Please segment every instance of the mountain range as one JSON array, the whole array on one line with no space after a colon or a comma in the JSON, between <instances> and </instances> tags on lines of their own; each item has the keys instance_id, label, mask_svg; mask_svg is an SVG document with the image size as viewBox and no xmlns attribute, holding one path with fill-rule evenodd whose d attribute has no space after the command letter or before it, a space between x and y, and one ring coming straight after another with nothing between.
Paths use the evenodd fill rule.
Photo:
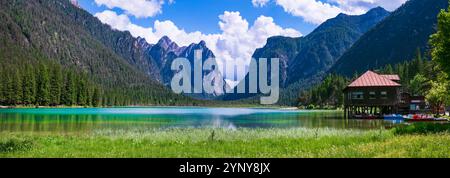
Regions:
<instances>
[{"instance_id":1,"label":"mountain range","mask_svg":"<svg viewBox=\"0 0 450 178\"><path fill-rule=\"evenodd\" d=\"M174 42L169 37L164 36L155 44L149 44L144 38L134 37L127 31L124 32L112 29L109 25L101 23L98 19L87 12L80 9L76 14L72 14L76 17L81 16L80 18L76 18L90 34L104 45L113 50L117 54L127 61L131 65L136 68L141 72L146 74L151 79L158 82L166 87L169 86L174 73L171 69L172 60L181 57L189 59L193 66L194 54L195 50L200 50L202 53L202 60L215 57L211 50L206 47L206 43L202 41L185 46L180 46ZM207 95L189 95L202 99L212 97Z\"/></svg>"},{"instance_id":2,"label":"mountain range","mask_svg":"<svg viewBox=\"0 0 450 178\"><path fill-rule=\"evenodd\" d=\"M420 53L428 53L429 49L428 42L431 34L437 32L437 15L441 9L446 9L448 6L448 0L410 0L391 14L391 15L362 36L354 45L341 56L333 67L330 72L340 74L347 76L351 76L356 73L362 73L370 69L377 69L388 64L395 64L400 63L406 60L412 60L420 49Z\"/></svg>"},{"instance_id":3,"label":"mountain range","mask_svg":"<svg viewBox=\"0 0 450 178\"><path fill-rule=\"evenodd\" d=\"M149 44L145 39L133 37L129 32L118 31L103 23L91 14L69 0L15 0L15 1L0 1L0 62L4 64L15 63L11 56L22 56L23 60L39 60L43 57L55 62L65 68L73 68L88 75L92 82L100 85L105 92L120 93L131 100L151 97L154 104L171 101L179 101L192 102L189 98L174 94L167 88L174 74L171 68L172 60L181 57L187 58L193 64L195 50L202 50L202 61L215 56L207 47L204 41L186 46L180 46L164 35L156 44ZM351 15L341 14L323 23L307 36L296 38L278 36L269 38L265 46L252 54L255 59L264 58L280 58L281 94L281 104L294 105L299 92L318 82L328 73L336 73L348 76L369 69L375 69L386 64L393 64L412 59L418 49L424 53L428 51L428 37L436 31L436 17L440 9L445 9L448 5L448 0L411 0L392 13L380 7L375 8L362 15ZM199 98L230 100L246 98L254 95L228 95L219 97L201 94L188 96Z\"/></svg>"},{"instance_id":4,"label":"mountain range","mask_svg":"<svg viewBox=\"0 0 450 178\"><path fill-rule=\"evenodd\" d=\"M146 74L152 79L166 85L169 85L172 74L170 68L170 61L178 57L194 57L194 49L202 50L203 58L206 59L214 56L210 50L206 46L204 41L202 41L197 44L193 44L183 47L178 46L178 45L166 36L162 37L156 44L149 44L144 38L134 37L127 31L124 32L112 29L109 25L101 23L98 19L87 12L80 9L70 14L83 28L88 31L90 35L109 48L124 59L130 64Z\"/></svg>"},{"instance_id":5,"label":"mountain range","mask_svg":"<svg viewBox=\"0 0 450 178\"><path fill-rule=\"evenodd\" d=\"M204 42L199 44L193 44L187 47L179 47L165 36L156 45L148 44L143 38L135 38L128 32L124 32L112 29L109 25L103 24L95 17L67 0L50 0L46 1L32 0L19 0L15 1L0 1L0 33L1 45L0 62L5 65L18 62L8 57L21 53L25 56L23 60L33 61L38 60L37 54L66 68L75 68L78 72L87 74L93 82L99 84L106 93L117 93L128 100L135 100L145 98L152 98L153 102L140 104L164 104L171 101L184 101L194 103L187 98L174 94L166 87L162 83L167 80L168 73L161 76L161 72L167 72L167 61L178 56L193 56L193 49L205 49L204 56L208 57L213 54L205 48ZM19 51L13 53L9 48L13 48Z\"/></svg>"},{"instance_id":6,"label":"mountain range","mask_svg":"<svg viewBox=\"0 0 450 178\"><path fill-rule=\"evenodd\" d=\"M340 14L334 18L328 20L319 26L312 32L306 36L297 38L293 38L280 36L272 37L268 39L266 45L262 48L256 50L253 56L257 61L261 58L280 58L280 81L282 104L286 104L290 105L295 103L299 91L319 81L321 77L331 68L339 57L348 49L366 32L389 15L390 13L381 7L377 7L362 15L352 15ZM232 100L254 96L249 94L229 94L222 98L226 100ZM248 89L248 76L244 81Z\"/></svg>"},{"instance_id":7,"label":"mountain range","mask_svg":"<svg viewBox=\"0 0 450 178\"><path fill-rule=\"evenodd\" d=\"M333 66L337 59L348 49L365 33L389 15L390 13L381 7L377 7L367 12L366 14L353 16L344 14L340 14L336 17L328 20L319 26L312 32L306 36L298 38L278 37L269 38L266 45L262 48L256 50L253 56L255 59L264 58L280 58L281 64L281 85L285 87L302 79L310 77L326 71Z\"/></svg>"}]
</instances>

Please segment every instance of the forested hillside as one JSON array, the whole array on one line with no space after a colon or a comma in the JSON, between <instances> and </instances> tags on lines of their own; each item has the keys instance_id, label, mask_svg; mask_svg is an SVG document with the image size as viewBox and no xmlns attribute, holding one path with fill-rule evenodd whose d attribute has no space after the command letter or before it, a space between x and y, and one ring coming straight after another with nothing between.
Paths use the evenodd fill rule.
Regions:
<instances>
[{"instance_id":1,"label":"forested hillside","mask_svg":"<svg viewBox=\"0 0 450 178\"><path fill-rule=\"evenodd\" d=\"M326 73L343 53L352 46L355 41L366 32L389 15L389 12L379 6L362 15L353 16L344 14L340 14L336 17L328 20L322 24L307 36L298 38L293 38L277 36L269 38L266 45L262 49L257 49L253 55L254 59L265 58L280 58L280 84L281 88L279 105L296 105L298 101L299 92L312 86L321 81ZM226 100L244 98L248 97L253 95L232 94L224 97Z\"/></svg>"},{"instance_id":2,"label":"forested hillside","mask_svg":"<svg viewBox=\"0 0 450 178\"><path fill-rule=\"evenodd\" d=\"M394 64L413 59L418 48L423 53L429 51L429 36L437 31L437 15L441 9L446 9L448 6L448 0L410 0L394 12L382 22L365 34L344 54L338 60L331 70L334 73L338 73L346 76L350 76L357 72L361 73L369 69L374 69L382 67L389 64Z\"/></svg>"},{"instance_id":3,"label":"forested hillside","mask_svg":"<svg viewBox=\"0 0 450 178\"><path fill-rule=\"evenodd\" d=\"M295 38L279 37L275 37L268 39L267 44L262 48L256 50L253 56L255 59L264 58L280 58L282 64L280 69L281 73L281 85L285 87L300 80L306 80L315 75L328 71L339 57L357 41L362 35L373 27L379 22L389 15L389 12L379 6L362 15L354 16L344 14L340 14L336 17L326 21L305 37Z\"/></svg>"},{"instance_id":4,"label":"forested hillside","mask_svg":"<svg viewBox=\"0 0 450 178\"><path fill-rule=\"evenodd\" d=\"M391 64L373 70L380 74L398 74L401 80L400 83L404 92L410 93L414 95L419 95L424 96L431 86L430 81L438 77L439 69L436 68L435 62L431 61L428 56L424 58L420 52L416 52L416 57L412 60L391 65ZM329 74L321 83L314 86L311 89L301 92L298 102L300 106L312 109L317 108L330 108L341 107L343 104L343 91L350 83L352 81L361 75L363 73L354 73L352 77L349 77L336 74Z\"/></svg>"},{"instance_id":5,"label":"forested hillside","mask_svg":"<svg viewBox=\"0 0 450 178\"><path fill-rule=\"evenodd\" d=\"M93 32L86 30L83 23L87 23L90 21L83 21L87 12L76 7L66 0L49 0L45 1L33 0L16 0L14 1L0 1L0 8L0 52L0 60L2 72L10 78L27 76L28 70L35 71L34 75L38 80L41 74L49 73L49 79L53 69L60 67L62 72L61 82L56 85L63 85L67 80L68 76L72 75L76 76L74 80L82 80L83 82L74 82L77 88L86 88L80 85L87 85L86 90L89 95L93 95L95 88L98 88L102 104L121 105L141 104L152 105L169 105L180 104L187 105L196 104L191 99L174 94L157 82L153 80L144 72L131 64L128 59L124 59L124 55L116 52L97 38ZM23 85L21 80L5 79L13 81L10 87L8 82L3 84L1 91L5 91L9 88ZM45 101L34 101L34 104L45 105L58 104L57 102ZM55 86L44 81L43 88L50 88ZM49 96L56 95L56 93L49 91ZM77 101L72 104L85 105ZM95 29L100 31L107 27ZM32 66L30 70L26 66ZM40 94L36 89L36 95ZM22 91L16 91L18 95ZM72 103L60 103L59 104L70 104ZM36 88L39 89L39 82ZM89 19L94 18L89 15ZM47 91L43 91L45 96Z\"/></svg>"}]
</instances>

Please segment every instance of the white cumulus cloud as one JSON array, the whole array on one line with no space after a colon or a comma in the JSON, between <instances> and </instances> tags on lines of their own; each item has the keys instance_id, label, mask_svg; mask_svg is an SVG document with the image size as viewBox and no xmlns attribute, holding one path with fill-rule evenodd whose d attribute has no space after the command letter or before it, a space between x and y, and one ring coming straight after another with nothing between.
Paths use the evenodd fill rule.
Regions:
<instances>
[{"instance_id":1,"label":"white cumulus cloud","mask_svg":"<svg viewBox=\"0 0 450 178\"><path fill-rule=\"evenodd\" d=\"M294 16L300 17L304 19L304 21L314 24L320 24L327 20L336 16L340 13L344 13L350 15L358 15L362 14L375 7L380 6L388 10L393 11L405 2L407 0L274 0L276 4L282 7L284 11Z\"/></svg>"},{"instance_id":2,"label":"white cumulus cloud","mask_svg":"<svg viewBox=\"0 0 450 178\"><path fill-rule=\"evenodd\" d=\"M253 6L258 7L262 7L266 5L270 0L252 0L252 2Z\"/></svg>"},{"instance_id":3,"label":"white cumulus cloud","mask_svg":"<svg viewBox=\"0 0 450 178\"><path fill-rule=\"evenodd\" d=\"M368 10L369 9L379 6L385 8L386 10L393 11L399 7L407 1L408 0L329 0L327 1L333 2L339 4L340 7L345 10L360 9Z\"/></svg>"},{"instance_id":4,"label":"white cumulus cloud","mask_svg":"<svg viewBox=\"0 0 450 178\"><path fill-rule=\"evenodd\" d=\"M113 11L107 10L103 12L94 15L105 24L109 24L112 28L123 31L128 31L135 37L139 36L145 38L147 42L155 44L162 36L167 36L181 46L186 46L192 43L197 43L204 39L207 46L215 55L220 65L226 64L235 64L241 66L245 66L249 64L252 55L256 49L264 46L268 38L279 35L293 37L299 37L303 35L294 29L290 28L283 28L276 24L272 17L260 16L251 25L241 16L239 12L230 12L226 11L218 17L220 20L218 24L222 33L208 34L204 34L200 31L192 32L188 32L178 27L171 21L155 21L152 27L143 27L133 24L126 14L119 15ZM232 76L234 73L230 71L227 76ZM237 73L243 73L244 68ZM237 79L243 79L243 75ZM234 68L227 67L229 70ZM232 79L235 77L229 77Z\"/></svg>"},{"instance_id":5,"label":"white cumulus cloud","mask_svg":"<svg viewBox=\"0 0 450 178\"><path fill-rule=\"evenodd\" d=\"M130 20L128 16L124 14L120 15L113 11L107 10L104 11L100 13L96 13L94 16L96 17L102 22L109 25L114 29L122 31L129 31L133 36L137 37L139 36L148 39L154 38L153 33L153 29L151 28L147 28L137 25L133 24Z\"/></svg>"},{"instance_id":6,"label":"white cumulus cloud","mask_svg":"<svg viewBox=\"0 0 450 178\"><path fill-rule=\"evenodd\" d=\"M117 8L124 10L126 14L136 16L134 17L141 18L152 17L162 12L162 5L163 5L165 1L163 0L95 0L95 3L100 6L100 5L104 5L110 9ZM167 2L172 3L173 1L174 0L170 0Z\"/></svg>"},{"instance_id":7,"label":"white cumulus cloud","mask_svg":"<svg viewBox=\"0 0 450 178\"><path fill-rule=\"evenodd\" d=\"M326 20L334 17L344 11L337 6L326 3L320 1L312 0L277 0L276 3L282 7L287 12L295 16L301 17L307 22L315 24L320 24Z\"/></svg>"}]
</instances>

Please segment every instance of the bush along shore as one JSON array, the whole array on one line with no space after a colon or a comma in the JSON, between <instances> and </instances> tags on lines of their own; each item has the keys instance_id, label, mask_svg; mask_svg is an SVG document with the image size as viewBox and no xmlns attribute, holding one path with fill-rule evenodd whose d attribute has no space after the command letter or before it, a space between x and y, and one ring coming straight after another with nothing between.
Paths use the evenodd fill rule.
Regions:
<instances>
[{"instance_id":1,"label":"bush along shore","mask_svg":"<svg viewBox=\"0 0 450 178\"><path fill-rule=\"evenodd\" d=\"M86 133L18 133L4 132L0 133L0 157L19 157L32 158L49 157L53 158L94 157L107 158L112 157L151 158L156 157L161 158L176 158L180 157L197 158L235 157L242 158L271 158L275 157L312 158L371 158L384 157L391 158L395 157L406 158L450 158L450 126L446 124L427 124L419 123L406 126L399 126L389 130L373 130L369 131L357 130L345 130L321 128L317 129L296 128L288 129L239 129L235 130L219 129L178 129L132 130L99 130Z\"/></svg>"}]
</instances>

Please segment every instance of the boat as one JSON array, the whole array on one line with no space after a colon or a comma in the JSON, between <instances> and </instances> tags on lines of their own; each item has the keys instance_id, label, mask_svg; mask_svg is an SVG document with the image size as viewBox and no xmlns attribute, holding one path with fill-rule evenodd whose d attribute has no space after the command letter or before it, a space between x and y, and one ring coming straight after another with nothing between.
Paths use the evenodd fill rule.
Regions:
<instances>
[{"instance_id":1,"label":"boat","mask_svg":"<svg viewBox=\"0 0 450 178\"><path fill-rule=\"evenodd\" d=\"M401 115L397 114L394 114L390 115L386 115L384 116L384 120L404 120L405 118Z\"/></svg>"},{"instance_id":2,"label":"boat","mask_svg":"<svg viewBox=\"0 0 450 178\"><path fill-rule=\"evenodd\" d=\"M405 117L405 121L410 122L447 122L450 120L443 118L435 118L431 115L416 114L414 115L407 115L409 116Z\"/></svg>"}]
</instances>

